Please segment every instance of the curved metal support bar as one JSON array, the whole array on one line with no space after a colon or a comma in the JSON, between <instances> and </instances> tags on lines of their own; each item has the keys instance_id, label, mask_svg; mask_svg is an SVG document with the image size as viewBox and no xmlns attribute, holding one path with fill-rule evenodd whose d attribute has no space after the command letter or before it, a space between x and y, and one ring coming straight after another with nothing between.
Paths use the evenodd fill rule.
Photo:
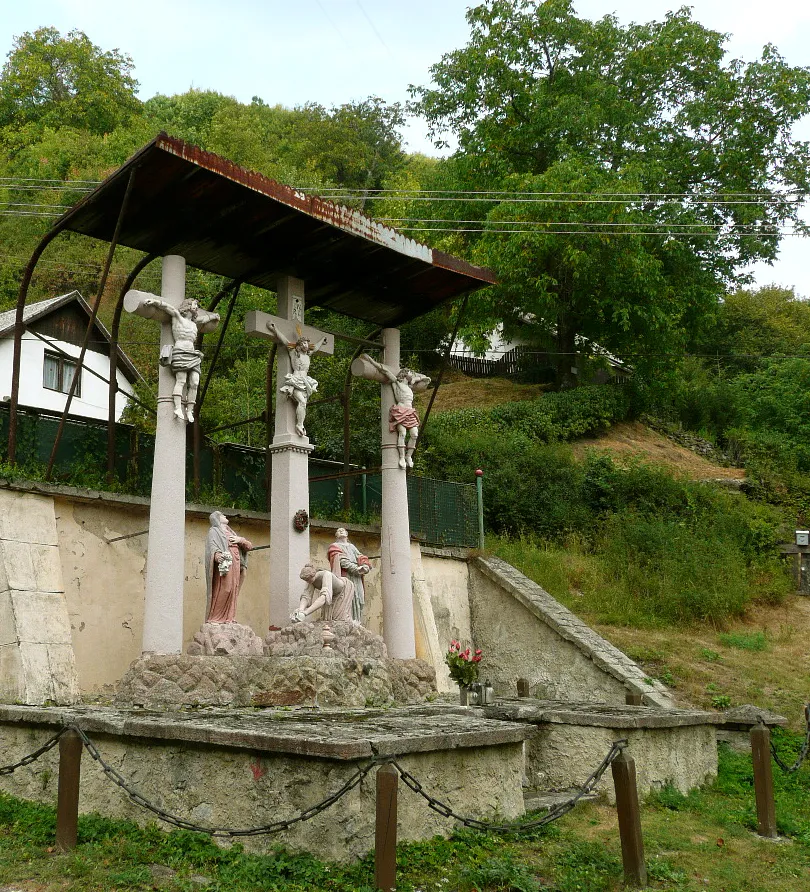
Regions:
<instances>
[{"instance_id":1,"label":"curved metal support bar","mask_svg":"<svg viewBox=\"0 0 810 892\"><path fill-rule=\"evenodd\" d=\"M224 296L233 289L234 291L227 313L225 321L221 327L217 344L204 384L198 395L195 407L195 419L191 430L193 459L193 484L195 500L199 498L200 488L200 459L202 435L201 430L201 411L224 338L241 286L241 280L236 279L215 295L208 308L209 312L213 311ZM199 332L196 339L197 349L201 349L203 333Z\"/></svg>"},{"instance_id":2,"label":"curved metal support bar","mask_svg":"<svg viewBox=\"0 0 810 892\"><path fill-rule=\"evenodd\" d=\"M45 476L46 482L50 480L58 448L64 428L65 423L78 383L92 330L95 323L112 261L118 241L125 212L128 205L137 172L137 166L131 170L119 212L118 217L105 264L99 284L91 315L76 364L76 370L73 376L50 456Z\"/></svg>"},{"instance_id":3,"label":"curved metal support bar","mask_svg":"<svg viewBox=\"0 0 810 892\"><path fill-rule=\"evenodd\" d=\"M115 468L115 428L116 396L118 391L117 382L118 341L125 294L131 289L138 276L146 266L159 256L155 254L150 254L141 258L128 275L119 293L118 300L116 304L110 330L111 341L108 401L107 446L107 482L113 482Z\"/></svg>"},{"instance_id":4,"label":"curved metal support bar","mask_svg":"<svg viewBox=\"0 0 810 892\"><path fill-rule=\"evenodd\" d=\"M239 292L241 286L241 282L234 282L235 289L227 311L225 320L221 326L216 347L212 356L206 379L198 397L195 414L198 419L205 399L224 339ZM225 291L221 292L212 303L211 311L214 308L221 298L230 288Z\"/></svg>"},{"instance_id":5,"label":"curved metal support bar","mask_svg":"<svg viewBox=\"0 0 810 892\"><path fill-rule=\"evenodd\" d=\"M443 357L439 373L421 424L420 433L414 451L418 450L419 445L423 439L425 430L438 389L441 384L449 359L449 357L455 344L459 328L468 302L469 293L464 298L458 312L455 324L449 341Z\"/></svg>"},{"instance_id":6,"label":"curved metal support bar","mask_svg":"<svg viewBox=\"0 0 810 892\"><path fill-rule=\"evenodd\" d=\"M14 334L12 375L7 458L10 465L16 464L17 425L21 363L22 340L24 331L24 309L28 291L34 270L44 250L57 235L65 229L68 221L66 216L59 219L43 236L31 256L23 274L17 299Z\"/></svg>"},{"instance_id":7,"label":"curved metal support bar","mask_svg":"<svg viewBox=\"0 0 810 892\"><path fill-rule=\"evenodd\" d=\"M212 299L207 309L209 312L213 312L216 308L221 300L231 291L235 288L240 289L242 280L238 279L234 279L224 288L219 291ZM198 332L195 342L195 346L198 350L202 349L202 344L204 335L203 332Z\"/></svg>"},{"instance_id":8,"label":"curved metal support bar","mask_svg":"<svg viewBox=\"0 0 810 892\"><path fill-rule=\"evenodd\" d=\"M349 363L344 382L344 389L342 394L344 439L343 448L343 463L344 473L348 474L350 466L350 404L352 381L351 365L355 361L370 343L374 343L378 348L382 348L382 344L374 341L382 333L382 327L374 329L365 339L357 339L359 343ZM351 506L351 489L348 485L344 485L343 496L343 503L344 509L349 510Z\"/></svg>"}]
</instances>

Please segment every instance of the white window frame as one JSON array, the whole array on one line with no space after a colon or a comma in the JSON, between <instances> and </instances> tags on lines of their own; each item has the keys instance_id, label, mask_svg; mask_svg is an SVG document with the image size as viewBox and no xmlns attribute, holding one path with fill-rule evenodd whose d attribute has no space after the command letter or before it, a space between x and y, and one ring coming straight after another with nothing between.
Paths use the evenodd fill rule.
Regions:
<instances>
[{"instance_id":1,"label":"white window frame","mask_svg":"<svg viewBox=\"0 0 810 892\"><path fill-rule=\"evenodd\" d=\"M70 388L70 378L66 382L65 369L66 365L72 367L74 371L74 375L78 375L77 383L73 397L81 398L81 370L79 370L77 361L73 359L52 351L45 350L43 362L43 388L55 392L67 394ZM46 382L46 366L49 360L57 363L56 387L49 386Z\"/></svg>"}]
</instances>

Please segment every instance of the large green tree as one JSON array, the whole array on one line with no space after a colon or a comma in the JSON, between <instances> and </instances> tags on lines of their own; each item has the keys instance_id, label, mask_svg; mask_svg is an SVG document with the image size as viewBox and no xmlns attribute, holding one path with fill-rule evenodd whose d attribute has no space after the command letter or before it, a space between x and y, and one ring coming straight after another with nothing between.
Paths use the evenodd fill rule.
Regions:
<instances>
[{"instance_id":1,"label":"large green tree","mask_svg":"<svg viewBox=\"0 0 810 892\"><path fill-rule=\"evenodd\" d=\"M433 238L449 248L466 248L497 270L502 284L477 301L478 315L492 321L532 315L556 342L561 383L570 383L570 356L590 340L619 352L642 366L683 347L745 265L777 256L781 226L802 226L798 210L810 184L810 147L791 138L792 123L810 111L810 69L789 66L772 46L766 46L760 58L748 63L725 57L725 36L694 21L688 7L667 15L663 21L623 26L611 15L594 22L576 16L570 0L489 0L467 11L472 34L466 47L446 55L431 70L433 86L414 88L414 110L427 119L437 140L452 133L460 147L441 172L434 188L475 190L467 199L424 204L411 216L441 219Z\"/></svg>"},{"instance_id":2,"label":"large green tree","mask_svg":"<svg viewBox=\"0 0 810 892\"><path fill-rule=\"evenodd\" d=\"M133 63L129 56L116 50L104 51L94 45L82 31L74 30L63 37L56 28L44 27L15 38L13 48L0 74L0 128L10 127L21 129L26 125L34 123L53 128L69 127L104 135L127 121L141 109L136 94L137 82L132 76Z\"/></svg>"}]
</instances>

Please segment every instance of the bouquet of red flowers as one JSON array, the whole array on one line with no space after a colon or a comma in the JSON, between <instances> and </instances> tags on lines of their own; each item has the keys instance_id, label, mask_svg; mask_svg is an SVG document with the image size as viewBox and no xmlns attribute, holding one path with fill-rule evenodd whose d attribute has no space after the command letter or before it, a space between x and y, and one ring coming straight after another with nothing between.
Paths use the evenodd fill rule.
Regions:
<instances>
[{"instance_id":1,"label":"bouquet of red flowers","mask_svg":"<svg viewBox=\"0 0 810 892\"><path fill-rule=\"evenodd\" d=\"M469 647L462 651L461 643L454 639L450 642L450 648L444 659L449 668L452 679L460 686L469 686L479 679L479 665L482 652L479 648L472 653Z\"/></svg>"}]
</instances>

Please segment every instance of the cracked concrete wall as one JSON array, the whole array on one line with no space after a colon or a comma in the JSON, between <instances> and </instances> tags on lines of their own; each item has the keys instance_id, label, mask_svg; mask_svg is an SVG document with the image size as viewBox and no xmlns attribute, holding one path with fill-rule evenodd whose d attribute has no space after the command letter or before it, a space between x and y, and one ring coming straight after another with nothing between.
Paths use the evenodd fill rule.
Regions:
<instances>
[{"instance_id":1,"label":"cracked concrete wall","mask_svg":"<svg viewBox=\"0 0 810 892\"><path fill-rule=\"evenodd\" d=\"M0 700L35 705L48 703L71 704L78 699L79 691L60 561L53 502L50 498L23 492L0 491Z\"/></svg>"},{"instance_id":2,"label":"cracked concrete wall","mask_svg":"<svg viewBox=\"0 0 810 892\"><path fill-rule=\"evenodd\" d=\"M169 812L201 824L237 827L259 826L294 816L338 790L361 763L138 738L119 738L92 733L103 758L120 771L141 794ZM523 763L522 742L400 755L397 761L423 784L426 791L475 818L508 819L520 816L524 811L521 781ZM375 770L328 811L281 834L240 839L248 851L268 853L277 843L330 860L349 861L368 853L374 846L375 812ZM80 812L99 812L109 817L131 820L143 825L154 822L154 815L133 804L101 771L85 750L81 761ZM0 779L0 790L23 799L52 803L56 802L59 752L57 747L32 764ZM451 833L456 824L431 810L426 801L400 786L397 829L399 840L424 840ZM53 728L1 724L0 745L9 763L39 747L53 732Z\"/></svg>"},{"instance_id":3,"label":"cracked concrete wall","mask_svg":"<svg viewBox=\"0 0 810 892\"><path fill-rule=\"evenodd\" d=\"M473 640L482 649L481 678L491 678L497 694L504 696L515 695L517 678L528 679L532 696L542 699L624 704L627 692L643 694L645 705L673 707L672 697L661 683L647 677L643 670L625 654L593 630L539 586L506 562L494 557L477 557L470 565L470 602Z\"/></svg>"},{"instance_id":4,"label":"cracked concrete wall","mask_svg":"<svg viewBox=\"0 0 810 892\"><path fill-rule=\"evenodd\" d=\"M59 547L72 638L82 693L109 692L141 653L147 536L142 534L110 543L113 539L148 529L148 507L140 500L117 497L95 501L74 500L64 495L54 497ZM206 515L187 513L185 531L184 650L204 621L205 595L204 547L209 525ZM262 638L268 627L269 604L268 581L270 549L264 549L250 554L247 576L238 602L237 621L250 627ZM254 547L269 544L269 523L257 517L239 517L236 510L230 515L234 529L253 543ZM366 584L366 626L381 635L382 621L379 574L372 570ZM334 539L334 524L327 528L313 527L311 533L312 556L318 562L327 565L327 548ZM379 555L379 541L373 533L352 532L351 539L364 553ZM375 571L379 561L371 561Z\"/></svg>"},{"instance_id":5,"label":"cracked concrete wall","mask_svg":"<svg viewBox=\"0 0 810 892\"><path fill-rule=\"evenodd\" d=\"M452 638L470 644L472 640L470 609L470 600L468 595L469 571L467 562L456 557L449 557L431 549L424 549L421 558L424 578L430 582L426 586L437 638L437 657L432 661L437 673L437 687L440 692L456 691L457 687L450 677L448 668L443 660Z\"/></svg>"},{"instance_id":6,"label":"cracked concrete wall","mask_svg":"<svg viewBox=\"0 0 810 892\"><path fill-rule=\"evenodd\" d=\"M566 788L583 784L604 758L615 740L625 737L628 741L627 754L635 760L639 796L644 796L652 790L671 785L684 794L713 780L717 776L718 760L714 726L709 724L659 728L623 729L565 724L549 724L539 728L526 742L526 775L529 788L541 790ZM604 794L611 804L615 804L615 789L609 768L596 787L596 791Z\"/></svg>"}]
</instances>

